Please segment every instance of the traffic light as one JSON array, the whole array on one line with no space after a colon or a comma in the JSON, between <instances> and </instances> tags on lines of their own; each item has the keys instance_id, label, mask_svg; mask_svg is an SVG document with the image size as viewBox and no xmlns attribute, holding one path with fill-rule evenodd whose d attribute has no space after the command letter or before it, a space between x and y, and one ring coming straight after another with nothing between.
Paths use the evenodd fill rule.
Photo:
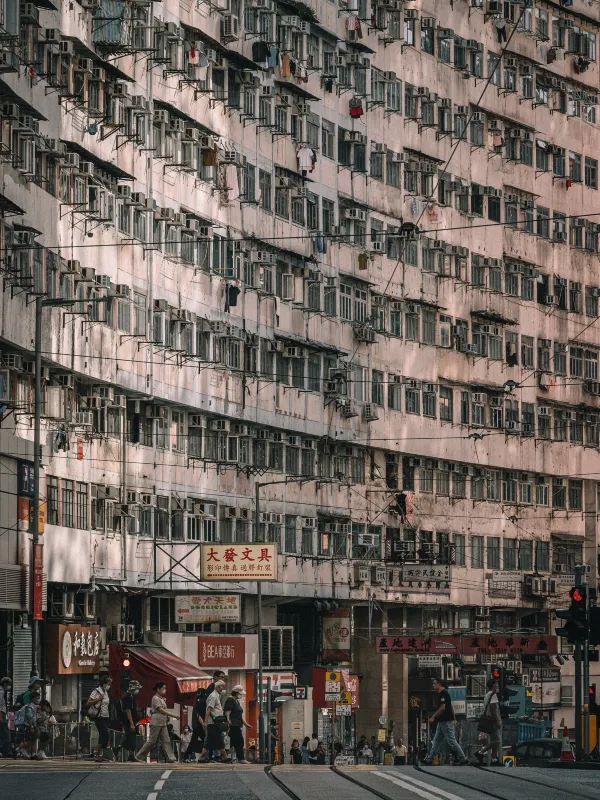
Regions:
<instances>
[{"instance_id":1,"label":"traffic light","mask_svg":"<svg viewBox=\"0 0 600 800\"><path fill-rule=\"evenodd\" d=\"M491 668L490 677L494 680L501 684L502 676L502 668L497 665L492 665ZM502 687L500 684L500 690Z\"/></svg>"},{"instance_id":2,"label":"traffic light","mask_svg":"<svg viewBox=\"0 0 600 800\"><path fill-rule=\"evenodd\" d=\"M122 691L127 691L128 689L131 678L131 669L130 671L131 663L129 652L124 652L122 658L120 672L120 679L121 687Z\"/></svg>"},{"instance_id":3,"label":"traffic light","mask_svg":"<svg viewBox=\"0 0 600 800\"><path fill-rule=\"evenodd\" d=\"M556 630L557 635L567 639L569 643L573 644L586 641L588 634L588 614L587 587L584 585L579 585L571 588L569 594L571 601L570 607L557 609L555 612L557 618L566 621L564 625Z\"/></svg>"},{"instance_id":4,"label":"traffic light","mask_svg":"<svg viewBox=\"0 0 600 800\"><path fill-rule=\"evenodd\" d=\"M592 714L596 714L598 711L596 696L596 684L591 684L589 687L589 701L588 699L589 707L589 712Z\"/></svg>"}]
</instances>

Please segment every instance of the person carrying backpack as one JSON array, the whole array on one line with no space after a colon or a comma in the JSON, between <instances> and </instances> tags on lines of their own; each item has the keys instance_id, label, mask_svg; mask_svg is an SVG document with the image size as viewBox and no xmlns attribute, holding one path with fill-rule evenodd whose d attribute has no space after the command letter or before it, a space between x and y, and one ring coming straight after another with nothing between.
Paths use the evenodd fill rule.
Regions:
<instances>
[{"instance_id":1,"label":"person carrying backpack","mask_svg":"<svg viewBox=\"0 0 600 800\"><path fill-rule=\"evenodd\" d=\"M110 719L110 697L109 693L112 681L109 674L105 674L100 677L99 685L91 693L86 704L86 713L89 719L95 724L99 736L97 756L95 760L99 762L107 762L115 760L114 752L108 747L109 743L110 731L109 723ZM105 757L105 751L109 748L112 758Z\"/></svg>"},{"instance_id":2,"label":"person carrying backpack","mask_svg":"<svg viewBox=\"0 0 600 800\"><path fill-rule=\"evenodd\" d=\"M204 722L206 715L208 698L214 690L216 681L225 679L225 673L221 670L215 670L213 674L213 680L210 685L197 691L195 703L192 714L192 737L186 752L188 757L191 758L193 754L197 754L202 752L204 748L204 741L206 737L206 730Z\"/></svg>"}]
</instances>

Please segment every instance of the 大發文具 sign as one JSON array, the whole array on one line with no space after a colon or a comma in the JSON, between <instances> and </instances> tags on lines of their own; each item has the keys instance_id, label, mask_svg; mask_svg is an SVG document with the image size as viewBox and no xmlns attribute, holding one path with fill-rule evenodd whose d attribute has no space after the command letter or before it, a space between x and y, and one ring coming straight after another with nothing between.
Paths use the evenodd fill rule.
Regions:
<instances>
[{"instance_id":1,"label":"\u5927\u767c\u6587\u5177 sign","mask_svg":"<svg viewBox=\"0 0 600 800\"><path fill-rule=\"evenodd\" d=\"M196 595L176 595L175 606L176 623L181 624L230 623L240 623L240 596L233 594L198 594Z\"/></svg>"},{"instance_id":2,"label":"\u5927\u767c\u6587\u5177 sign","mask_svg":"<svg viewBox=\"0 0 600 800\"><path fill-rule=\"evenodd\" d=\"M206 543L201 546L201 580L231 581L245 581L252 580L271 581L277 578L277 546L271 543L241 544L218 544Z\"/></svg>"}]
</instances>

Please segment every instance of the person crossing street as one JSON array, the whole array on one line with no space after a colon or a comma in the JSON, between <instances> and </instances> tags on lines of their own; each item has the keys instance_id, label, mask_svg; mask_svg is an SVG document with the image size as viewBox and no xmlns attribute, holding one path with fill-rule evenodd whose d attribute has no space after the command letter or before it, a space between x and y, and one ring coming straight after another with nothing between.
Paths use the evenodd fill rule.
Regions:
<instances>
[{"instance_id":1,"label":"person crossing street","mask_svg":"<svg viewBox=\"0 0 600 800\"><path fill-rule=\"evenodd\" d=\"M178 719L178 714L168 709L165 697L167 689L165 682L158 682L154 688L154 695L151 702L151 711L150 734L148 739L142 747L135 755L135 761L145 762L146 757L157 743L161 746L165 753L169 762L173 763L177 760L173 752L167 727L167 721L169 717Z\"/></svg>"},{"instance_id":2,"label":"person crossing street","mask_svg":"<svg viewBox=\"0 0 600 800\"><path fill-rule=\"evenodd\" d=\"M429 720L430 724L437 723L436 729L429 753L421 762L425 765L431 765L434 757L445 748L454 754L457 759L459 765L465 765L469 763L462 749L456 739L454 727L455 716L450 695L447 689L447 684L444 680L435 678L432 685L438 696L438 707Z\"/></svg>"}]
</instances>

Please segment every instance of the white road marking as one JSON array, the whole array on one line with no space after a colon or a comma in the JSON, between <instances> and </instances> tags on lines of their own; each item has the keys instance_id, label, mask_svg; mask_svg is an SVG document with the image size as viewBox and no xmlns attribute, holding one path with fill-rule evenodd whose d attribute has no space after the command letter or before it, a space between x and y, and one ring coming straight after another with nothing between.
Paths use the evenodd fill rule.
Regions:
<instances>
[{"instance_id":1,"label":"white road marking","mask_svg":"<svg viewBox=\"0 0 600 800\"><path fill-rule=\"evenodd\" d=\"M147 799L148 800L157 800L158 793L156 792L152 792L148 794Z\"/></svg>"},{"instance_id":2,"label":"white road marking","mask_svg":"<svg viewBox=\"0 0 600 800\"><path fill-rule=\"evenodd\" d=\"M165 781L161 779L157 781L154 787L154 790L158 792L159 791L163 789Z\"/></svg>"},{"instance_id":3,"label":"white road marking","mask_svg":"<svg viewBox=\"0 0 600 800\"><path fill-rule=\"evenodd\" d=\"M161 776L162 781L163 780L167 780L170 776L172 774L172 770L165 770Z\"/></svg>"},{"instance_id":4,"label":"white road marking","mask_svg":"<svg viewBox=\"0 0 600 800\"><path fill-rule=\"evenodd\" d=\"M445 798L448 800L464 800L460 796L446 791L442 789L410 776L402 774L402 779L384 772L377 771L372 774L385 779L420 796L429 800L439 800L439 798Z\"/></svg>"}]
</instances>

